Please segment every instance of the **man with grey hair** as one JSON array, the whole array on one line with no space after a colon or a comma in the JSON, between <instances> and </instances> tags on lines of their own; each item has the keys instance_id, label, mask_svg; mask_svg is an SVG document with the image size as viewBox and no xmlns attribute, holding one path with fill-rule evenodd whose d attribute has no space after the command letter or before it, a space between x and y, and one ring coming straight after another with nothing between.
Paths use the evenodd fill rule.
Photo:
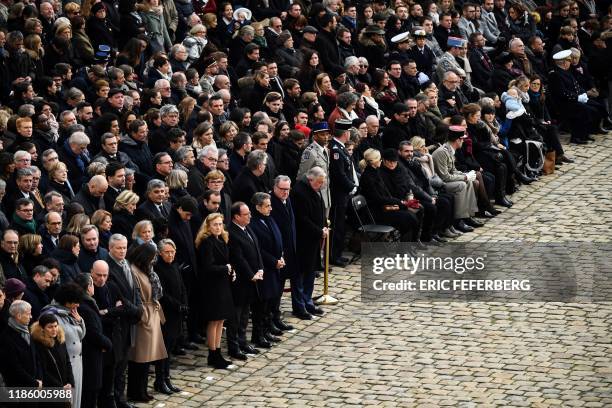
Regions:
<instances>
[{"instance_id":1,"label":"man with grey hair","mask_svg":"<svg viewBox=\"0 0 612 408\"><path fill-rule=\"evenodd\" d=\"M129 264L126 259L128 243L126 237L120 234L113 234L109 240L109 253L105 260L109 268L109 282L116 288L117 298L121 299L121 303L115 303L114 306L119 308L117 325L119 326L113 336L113 343L114 353L108 357L113 357L114 377L106 380L114 383L114 398L118 407L128 407L125 396L125 390L126 380L125 375L128 362L128 350L135 345L136 328L134 322L140 321L143 311L139 288L135 281ZM101 398L109 396L101 392ZM108 386L102 389L113 389Z\"/></svg>"},{"instance_id":2,"label":"man with grey hair","mask_svg":"<svg viewBox=\"0 0 612 408\"><path fill-rule=\"evenodd\" d=\"M43 384L39 373L37 357L34 347L34 343L31 339L29 329L29 324L32 318L31 311L31 306L28 302L21 300L15 300L9 308L9 312L8 325L1 335L0 340L0 369L4 382L7 387L29 387L42 388Z\"/></svg>"},{"instance_id":3,"label":"man with grey hair","mask_svg":"<svg viewBox=\"0 0 612 408\"><path fill-rule=\"evenodd\" d=\"M171 98L173 103L178 106L183 99L189 95L186 90L187 80L186 76L184 72L176 72L172 74L171 81Z\"/></svg>"},{"instance_id":4,"label":"man with grey hair","mask_svg":"<svg viewBox=\"0 0 612 408\"><path fill-rule=\"evenodd\" d=\"M165 104L172 104L171 93L171 87L170 82L166 79L158 79L154 84L154 89L156 92L160 92L160 93L162 97L162 103Z\"/></svg>"},{"instance_id":5,"label":"man with grey hair","mask_svg":"<svg viewBox=\"0 0 612 408\"><path fill-rule=\"evenodd\" d=\"M321 241L328 238L328 229L326 225L326 215L324 203L320 193L322 188L326 183L327 178L325 170L315 165L305 173L305 177L297 181L291 193L291 199L295 213L297 245L297 259L299 259L299 276L302 280L303 292L303 299L296 304L304 304L304 310L292 310L296 316L303 319L310 319L312 314L321 315L324 311L313 303L312 295L314 290L315 272L321 265L320 253Z\"/></svg>"},{"instance_id":6,"label":"man with grey hair","mask_svg":"<svg viewBox=\"0 0 612 408\"><path fill-rule=\"evenodd\" d=\"M228 76L224 75L217 75L216 74L215 79L213 84L215 88L220 90L223 89L229 90L231 86L231 82Z\"/></svg>"},{"instance_id":7,"label":"man with grey hair","mask_svg":"<svg viewBox=\"0 0 612 408\"><path fill-rule=\"evenodd\" d=\"M218 154L218 149L213 145L208 145L198 151L196 164L188 173L188 182L187 189L190 195L194 197L198 197L203 194L207 187L204 178L209 172L216 169L217 161L219 157Z\"/></svg>"},{"instance_id":8,"label":"man with grey hair","mask_svg":"<svg viewBox=\"0 0 612 408\"><path fill-rule=\"evenodd\" d=\"M23 150L19 150L14 153L13 158L15 165L15 170L21 169L28 168L31 166L31 154L28 152Z\"/></svg>"},{"instance_id":9,"label":"man with grey hair","mask_svg":"<svg viewBox=\"0 0 612 408\"><path fill-rule=\"evenodd\" d=\"M357 77L359 73L359 58L355 56L350 56L345 59L344 63L344 67L347 75L347 82L354 88L358 82Z\"/></svg>"},{"instance_id":10,"label":"man with grey hair","mask_svg":"<svg viewBox=\"0 0 612 408\"><path fill-rule=\"evenodd\" d=\"M66 164L68 172L68 177L70 184L76 188L81 187L86 179L86 169L91 160L87 148L90 142L89 137L83 132L75 132L68 138L68 143L63 145L59 150L58 153L60 161Z\"/></svg>"},{"instance_id":11,"label":"man with grey hair","mask_svg":"<svg viewBox=\"0 0 612 408\"><path fill-rule=\"evenodd\" d=\"M160 117L162 122L160 127L156 129L149 134L148 143L149 148L153 154L165 151L169 148L169 143L167 133L172 129L178 127L179 121L179 112L176 106L172 103L168 103L160 108Z\"/></svg>"},{"instance_id":12,"label":"man with grey hair","mask_svg":"<svg viewBox=\"0 0 612 408\"><path fill-rule=\"evenodd\" d=\"M86 214L91 217L96 210L101 209L105 209L104 195L108 188L108 183L104 175L95 175L90 179L88 183L83 185L79 192L75 196L71 202L76 202L82 205Z\"/></svg>"},{"instance_id":13,"label":"man with grey hair","mask_svg":"<svg viewBox=\"0 0 612 408\"><path fill-rule=\"evenodd\" d=\"M268 158L267 152L260 150L254 150L248 155L246 163L239 174L234 180L232 184L232 202L242 201L249 204L250 208L252 205L252 197L257 192L266 192L267 190L262 176L266 169Z\"/></svg>"},{"instance_id":14,"label":"man with grey hair","mask_svg":"<svg viewBox=\"0 0 612 408\"><path fill-rule=\"evenodd\" d=\"M190 146L181 146L175 153L176 158L176 162L174 168L178 170L182 170L189 174L191 170L195 165L195 157L193 148Z\"/></svg>"},{"instance_id":15,"label":"man with grey hair","mask_svg":"<svg viewBox=\"0 0 612 408\"><path fill-rule=\"evenodd\" d=\"M164 181L157 179L153 179L148 182L147 186L146 195L147 199L136 209L135 215L138 220L148 219L148 220L152 221L159 218L167 219L171 209L171 204L166 201L166 184Z\"/></svg>"},{"instance_id":16,"label":"man with grey hair","mask_svg":"<svg viewBox=\"0 0 612 408\"><path fill-rule=\"evenodd\" d=\"M4 209L11 216L15 209L15 202L21 198L26 198L31 200L34 204L35 217L43 211L42 207L35 198L32 193L33 181L33 171L29 168L20 168L14 171L15 177L16 189L8 193L3 199Z\"/></svg>"}]
</instances>

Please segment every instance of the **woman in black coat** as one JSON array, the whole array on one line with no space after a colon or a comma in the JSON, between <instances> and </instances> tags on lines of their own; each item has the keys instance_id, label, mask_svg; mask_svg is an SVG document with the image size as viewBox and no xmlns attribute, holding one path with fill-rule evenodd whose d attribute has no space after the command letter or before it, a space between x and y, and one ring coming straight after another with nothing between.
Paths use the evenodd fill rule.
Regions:
<instances>
[{"instance_id":1,"label":"woman in black coat","mask_svg":"<svg viewBox=\"0 0 612 408\"><path fill-rule=\"evenodd\" d=\"M225 360L221 354L220 345L224 320L231 318L234 308L231 286L236 277L229 260L228 235L224 228L223 217L220 213L213 213L207 216L195 239L198 258L198 265L203 278L204 318L208 321L207 330L207 341L209 349L208 364L217 368L227 368L229 361Z\"/></svg>"},{"instance_id":2,"label":"woman in black coat","mask_svg":"<svg viewBox=\"0 0 612 408\"><path fill-rule=\"evenodd\" d=\"M128 190L124 190L117 197L113 208L111 232L114 234L118 233L123 235L128 239L128 243L131 242L132 233L136 224L136 220L134 213L139 200L138 194Z\"/></svg>"},{"instance_id":3,"label":"woman in black coat","mask_svg":"<svg viewBox=\"0 0 612 408\"><path fill-rule=\"evenodd\" d=\"M181 337L184 317L186 316L188 300L186 288L181 273L178 268L175 261L176 251L176 244L170 239L163 239L157 243L159 256L154 269L158 276L163 289L163 296L160 301L166 320L162 327L162 332L166 349L170 351L175 349L178 341ZM173 392L180 392L181 390L172 384L170 378L170 353L168 353L168 358L163 360L161 364L156 364L156 371L161 371L156 374L156 378L163 378L166 387ZM155 384L156 388L163 389L162 384Z\"/></svg>"},{"instance_id":4,"label":"woman in black coat","mask_svg":"<svg viewBox=\"0 0 612 408\"><path fill-rule=\"evenodd\" d=\"M83 273L78 275L75 281L86 293L78 308L78 312L85 323L86 332L82 342L83 376L82 387L81 408L95 408L96 406L98 395L102 386L102 382L105 353L112 353L112 340L104 335L100 311L96 302L92 297L94 294L94 288L92 276L88 273Z\"/></svg>"},{"instance_id":5,"label":"woman in black coat","mask_svg":"<svg viewBox=\"0 0 612 408\"><path fill-rule=\"evenodd\" d=\"M65 337L63 328L59 324L55 315L51 313L45 313L31 326L31 336L42 371L42 381L43 387L55 387L59 388L70 389L74 387L75 381L73 375L72 368L65 343ZM70 402L63 403L45 404L45 406L58 407L70 407Z\"/></svg>"},{"instance_id":6,"label":"woman in black coat","mask_svg":"<svg viewBox=\"0 0 612 408\"><path fill-rule=\"evenodd\" d=\"M275 302L282 294L283 288L281 285L281 271L285 266L285 261L283 257L283 242L280 230L274 219L270 216L272 209L271 199L270 194L259 192L253 195L252 202L255 208L252 220L249 225L258 239L264 267L264 277L262 281L257 283L259 291L259 296L264 305L263 313L262 326L263 334L281 335L282 331L276 327L272 320L272 311ZM257 330L254 326L252 330Z\"/></svg>"},{"instance_id":7,"label":"woman in black coat","mask_svg":"<svg viewBox=\"0 0 612 408\"><path fill-rule=\"evenodd\" d=\"M80 268L77 261L78 255L80 251L80 246L79 239L73 235L67 234L60 238L57 246L50 256L59 261L61 265L60 278L61 285L73 281L81 272Z\"/></svg>"},{"instance_id":8,"label":"woman in black coat","mask_svg":"<svg viewBox=\"0 0 612 408\"><path fill-rule=\"evenodd\" d=\"M91 15L87 22L86 31L90 39L95 50L97 50L100 45L107 45L113 49L117 49L115 34L107 18L106 6L104 2L100 2L93 5L91 9Z\"/></svg>"},{"instance_id":9,"label":"woman in black coat","mask_svg":"<svg viewBox=\"0 0 612 408\"><path fill-rule=\"evenodd\" d=\"M369 207L376 221L382 224L390 225L399 230L402 242L416 242L418 238L418 220L416 216L410 212L402 200L393 197L387 188L380 174L381 159L381 155L379 151L374 149L367 149L364 153L364 159L359 163L362 170L362 174L360 180L360 192L366 199Z\"/></svg>"}]
</instances>

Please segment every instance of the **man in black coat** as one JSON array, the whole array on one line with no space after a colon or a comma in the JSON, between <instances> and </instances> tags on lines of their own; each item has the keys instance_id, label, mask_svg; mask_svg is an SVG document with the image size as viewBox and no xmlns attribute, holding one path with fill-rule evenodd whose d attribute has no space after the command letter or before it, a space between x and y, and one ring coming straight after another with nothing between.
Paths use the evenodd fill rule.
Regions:
<instances>
[{"instance_id":1,"label":"man in black coat","mask_svg":"<svg viewBox=\"0 0 612 408\"><path fill-rule=\"evenodd\" d=\"M383 131L382 138L383 148L392 148L397 149L400 142L410 139L410 134L408 129L409 115L409 109L407 105L403 103L396 103L393 107L393 118L386 126Z\"/></svg>"},{"instance_id":2,"label":"man in black coat","mask_svg":"<svg viewBox=\"0 0 612 408\"><path fill-rule=\"evenodd\" d=\"M50 299L46 291L53 281L53 277L48 268L42 265L37 265L32 271L32 276L27 279L26 284L26 289L23 296L23 300L27 301L31 306L31 314L33 320L37 320L43 307L50 303Z\"/></svg>"},{"instance_id":3,"label":"man in black coat","mask_svg":"<svg viewBox=\"0 0 612 408\"><path fill-rule=\"evenodd\" d=\"M30 337L28 326L31 319L31 307L26 301L16 300L11 305L9 309L10 316L8 326L1 335L0 340L0 371L7 387L30 387L39 388L43 385L41 380L42 376L41 369L37 359L34 347L34 343Z\"/></svg>"},{"instance_id":4,"label":"man in black coat","mask_svg":"<svg viewBox=\"0 0 612 408\"><path fill-rule=\"evenodd\" d=\"M182 273L182 278L185 283L188 290L189 308L189 313L187 322L189 341L202 343L203 339L199 332L204 327L204 323L201 317L201 293L198 289L202 286L198 276L197 259L194 243L194 233L197 234L197 230L193 232L189 221L198 210L196 200L188 195L180 198L171 210L168 219L168 225L170 225L168 238L172 239L176 245L176 256L175 261Z\"/></svg>"},{"instance_id":5,"label":"man in black coat","mask_svg":"<svg viewBox=\"0 0 612 408\"><path fill-rule=\"evenodd\" d=\"M136 209L135 214L136 219L140 220L147 219L151 221L161 218L162 219L166 219L169 215L171 208L171 204L165 200L166 196L166 183L158 179L153 179L148 182L146 192L147 200L145 201Z\"/></svg>"},{"instance_id":6,"label":"man in black coat","mask_svg":"<svg viewBox=\"0 0 612 408\"><path fill-rule=\"evenodd\" d=\"M114 396L117 407L124 408L128 407L125 397L125 390L126 380L125 375L128 361L127 357L129 349L135 345L135 324L140 321L143 311L139 288L133 277L130 266L125 258L127 251L127 238L119 234L113 234L109 240L109 254L106 260L109 267L109 280L117 287L119 299L124 312L119 319L118 329L120 333L113 343L116 351L114 390Z\"/></svg>"},{"instance_id":7,"label":"man in black coat","mask_svg":"<svg viewBox=\"0 0 612 408\"><path fill-rule=\"evenodd\" d=\"M246 331L248 323L249 307L252 303L253 321L261 321L262 310L258 309L257 281L263 280L263 264L256 236L248 226L251 218L251 212L248 206L243 202L236 202L231 206L232 222L229 227L229 249L232 266L236 273L236 279L232 285L232 292L235 308L235 315L227 329L229 356L239 359L246 359L245 353L250 354L256 351L246 342ZM253 343L262 348L270 348L270 343L262 336L252 339Z\"/></svg>"},{"instance_id":8,"label":"man in black coat","mask_svg":"<svg viewBox=\"0 0 612 408\"><path fill-rule=\"evenodd\" d=\"M353 162L345 147L345 143L349 140L350 135L349 130L352 126L352 121L341 119L335 121L335 136L330 143L330 168L329 173L331 197L332 204L330 213L332 224L332 242L330 258L330 262L334 265L345 267L350 259L342 256L342 252L344 247L346 212L350 196L356 192L358 184L357 174L355 170Z\"/></svg>"},{"instance_id":9,"label":"man in black coat","mask_svg":"<svg viewBox=\"0 0 612 408\"><path fill-rule=\"evenodd\" d=\"M233 181L232 190L233 191L232 198L233 202L241 201L249 204L253 195L257 192L266 192L267 190L262 177L265 172L268 160L268 156L265 151L259 150L254 150L248 155L246 165L239 174Z\"/></svg>"},{"instance_id":10,"label":"man in black coat","mask_svg":"<svg viewBox=\"0 0 612 408\"><path fill-rule=\"evenodd\" d=\"M108 183L105 177L101 175L95 175L90 179L88 183L83 185L80 190L73 199L72 202L76 202L82 205L87 215L91 217L96 210L105 208L104 196L108 188Z\"/></svg>"},{"instance_id":11,"label":"man in black coat","mask_svg":"<svg viewBox=\"0 0 612 408\"><path fill-rule=\"evenodd\" d=\"M296 223L297 245L297 255L300 262L300 270L299 279L302 280L305 310L299 310L297 314L305 315L306 313L319 315L323 314L323 310L315 305L312 298L314 289L315 271L320 266L320 250L321 239L328 238L328 229L326 225L325 208L320 192L321 188L326 181L327 176L322 168L315 166L306 173L306 179L298 181L293 189L291 197L294 208Z\"/></svg>"},{"instance_id":12,"label":"man in black coat","mask_svg":"<svg viewBox=\"0 0 612 408\"><path fill-rule=\"evenodd\" d=\"M291 188L291 179L287 176L281 175L276 177L271 196L272 211L271 216L276 222L281 232L283 247L283 257L285 261L285 266L281 271L281 285L284 289L286 279L290 279L291 286L292 309L295 315L298 311L306 310L303 301L303 294L302 279L297 279L298 273L298 260L296 250L297 245L296 240L296 227L295 217L289 196ZM280 305L282 297L282 293L272 307L273 319L274 324L282 330L291 330L292 326L289 325L282 320L280 309ZM311 318L310 313L301 315L306 319Z\"/></svg>"},{"instance_id":13,"label":"man in black coat","mask_svg":"<svg viewBox=\"0 0 612 408\"><path fill-rule=\"evenodd\" d=\"M89 294L81 302L78 308L78 312L85 323L86 331L82 343L83 374L81 406L84 408L97 406L98 395L102 387L102 382L104 362L104 355L107 353L112 353L113 344L111 339L104 334L99 308L95 301L90 297L95 294L93 286L89 285L94 281L90 274L82 274L77 277L76 282ZM105 261L99 260L95 268L108 267Z\"/></svg>"}]
</instances>

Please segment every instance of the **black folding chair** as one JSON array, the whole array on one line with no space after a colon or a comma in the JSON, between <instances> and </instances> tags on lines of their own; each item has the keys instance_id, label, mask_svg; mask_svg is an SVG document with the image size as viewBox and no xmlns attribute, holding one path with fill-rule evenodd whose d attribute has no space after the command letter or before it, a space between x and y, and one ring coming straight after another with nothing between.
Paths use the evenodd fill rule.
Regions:
<instances>
[{"instance_id":1,"label":"black folding chair","mask_svg":"<svg viewBox=\"0 0 612 408\"><path fill-rule=\"evenodd\" d=\"M371 212L363 195L356 195L351 200L353 210L359 225L357 229L362 235L367 242L396 242L399 238L399 232L393 227L388 225L376 224ZM351 263L360 258L361 254L360 251L354 255Z\"/></svg>"}]
</instances>

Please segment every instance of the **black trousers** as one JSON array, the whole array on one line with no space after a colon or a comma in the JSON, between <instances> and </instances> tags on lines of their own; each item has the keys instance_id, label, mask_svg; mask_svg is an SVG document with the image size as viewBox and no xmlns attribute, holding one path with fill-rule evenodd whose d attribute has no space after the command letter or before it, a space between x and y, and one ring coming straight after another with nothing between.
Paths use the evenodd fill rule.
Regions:
<instances>
[{"instance_id":1,"label":"black trousers","mask_svg":"<svg viewBox=\"0 0 612 408\"><path fill-rule=\"evenodd\" d=\"M228 350L231 353L240 351L240 348L244 348L247 345L246 334L248 323L250 305L248 303L242 304L234 305L234 312L229 322L228 322L226 334L227 334Z\"/></svg>"},{"instance_id":2,"label":"black trousers","mask_svg":"<svg viewBox=\"0 0 612 408\"><path fill-rule=\"evenodd\" d=\"M116 401L121 402L125 402L126 400L125 394L126 382L126 372L128 365L128 361L127 356L129 348L129 344L124 345L123 351L114 354L118 359L115 361L114 388L114 396Z\"/></svg>"},{"instance_id":3,"label":"black trousers","mask_svg":"<svg viewBox=\"0 0 612 408\"><path fill-rule=\"evenodd\" d=\"M426 242L430 241L434 224L437 214L437 206L430 202L420 201L420 203L423 207L423 218L421 232L420 236L421 240Z\"/></svg>"},{"instance_id":4,"label":"black trousers","mask_svg":"<svg viewBox=\"0 0 612 408\"><path fill-rule=\"evenodd\" d=\"M331 236L332 242L331 240L330 260L335 260L341 257L344 248L345 230L347 206L348 197L341 197L337 202L333 202L331 208Z\"/></svg>"},{"instance_id":5,"label":"black trousers","mask_svg":"<svg viewBox=\"0 0 612 408\"><path fill-rule=\"evenodd\" d=\"M392 226L400 232L402 242L414 242L418 239L419 229L419 221L417 216L413 213L407 210L400 210L394 211L384 211L377 214L376 219L378 223Z\"/></svg>"},{"instance_id":6,"label":"black trousers","mask_svg":"<svg viewBox=\"0 0 612 408\"><path fill-rule=\"evenodd\" d=\"M266 332L267 330L266 324L267 320L267 315L270 310L270 306L268 300L257 299L251 303L252 329L252 334L251 341L254 342L258 341Z\"/></svg>"},{"instance_id":7,"label":"black trousers","mask_svg":"<svg viewBox=\"0 0 612 408\"><path fill-rule=\"evenodd\" d=\"M110 408L114 407L115 400L114 391L115 375L116 369L114 355L112 350L108 355L104 357L104 362L102 380L102 386L98 394L98 408Z\"/></svg>"},{"instance_id":8,"label":"black trousers","mask_svg":"<svg viewBox=\"0 0 612 408\"><path fill-rule=\"evenodd\" d=\"M436 216L434 220L433 230L435 233L439 233L443 231L452 225L454 217L454 197L452 194L444 193L440 193L436 200Z\"/></svg>"},{"instance_id":9,"label":"black trousers","mask_svg":"<svg viewBox=\"0 0 612 408\"><path fill-rule=\"evenodd\" d=\"M139 399L147 392L148 383L149 369L150 363L138 363L130 361L128 364L128 386L127 391L128 399L132 398Z\"/></svg>"}]
</instances>

